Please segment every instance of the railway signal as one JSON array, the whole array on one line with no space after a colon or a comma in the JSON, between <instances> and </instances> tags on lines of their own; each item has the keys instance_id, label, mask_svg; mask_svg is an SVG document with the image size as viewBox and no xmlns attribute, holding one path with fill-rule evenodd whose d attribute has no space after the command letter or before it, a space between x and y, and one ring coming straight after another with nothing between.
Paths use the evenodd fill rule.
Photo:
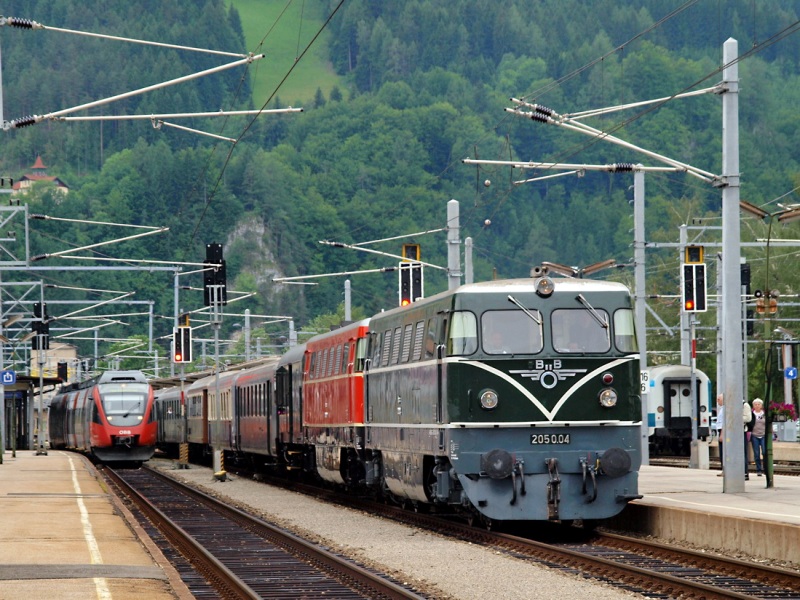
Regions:
<instances>
[{"instance_id":1,"label":"railway signal","mask_svg":"<svg viewBox=\"0 0 800 600\"><path fill-rule=\"evenodd\" d=\"M50 348L49 339L49 324L46 303L35 302L33 306L34 315L34 319L31 324L31 329L37 335L31 339L33 350L46 350Z\"/></svg>"},{"instance_id":2,"label":"railway signal","mask_svg":"<svg viewBox=\"0 0 800 600\"><path fill-rule=\"evenodd\" d=\"M683 307L683 312L707 312L706 264L702 263L683 263L681 271L681 283Z\"/></svg>"},{"instance_id":3,"label":"railway signal","mask_svg":"<svg viewBox=\"0 0 800 600\"><path fill-rule=\"evenodd\" d=\"M407 306L413 302L411 288L411 263L399 263L399 300L400 306Z\"/></svg>"},{"instance_id":4,"label":"railway signal","mask_svg":"<svg viewBox=\"0 0 800 600\"><path fill-rule=\"evenodd\" d=\"M226 270L226 264L223 258L223 249L221 244L217 243L212 243L206 245L206 257L204 264L209 266L204 272L204 306L210 306L215 303L223 305L227 305ZM210 265L221 265L218 267L210 269Z\"/></svg>"},{"instance_id":5,"label":"railway signal","mask_svg":"<svg viewBox=\"0 0 800 600\"><path fill-rule=\"evenodd\" d=\"M422 264L417 262L403 262L399 264L399 300L400 306L406 306L418 300L423 297L423 277Z\"/></svg>"},{"instance_id":6,"label":"railway signal","mask_svg":"<svg viewBox=\"0 0 800 600\"><path fill-rule=\"evenodd\" d=\"M172 362L177 364L184 363L192 363L192 331L191 327L185 326L180 326L173 329Z\"/></svg>"}]
</instances>

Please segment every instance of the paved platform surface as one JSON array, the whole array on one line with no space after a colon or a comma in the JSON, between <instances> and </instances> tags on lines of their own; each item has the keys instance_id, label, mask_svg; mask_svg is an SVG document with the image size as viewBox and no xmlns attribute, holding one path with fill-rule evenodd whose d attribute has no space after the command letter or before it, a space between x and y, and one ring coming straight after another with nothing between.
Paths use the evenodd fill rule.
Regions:
<instances>
[{"instance_id":1,"label":"paved platform surface","mask_svg":"<svg viewBox=\"0 0 800 600\"><path fill-rule=\"evenodd\" d=\"M50 450L47 455L37 455L32 451L5 452L0 470L0 600L43 598L86 600L95 598L119 600L161 600L192 597L174 570L148 538L143 542L135 528L125 517L127 510L101 486L93 466L81 455Z\"/></svg>"},{"instance_id":2,"label":"paved platform surface","mask_svg":"<svg viewBox=\"0 0 800 600\"><path fill-rule=\"evenodd\" d=\"M772 560L787 561L800 565L800 476L775 475L772 488L767 488L765 477L757 477L752 467L749 481L744 481L744 492L734 493L724 492L724 477L718 477L720 469L707 470L654 466L645 465L640 469L639 492L645 497L631 503L619 516L609 522L610 526L662 538L678 540L728 553L742 552Z\"/></svg>"},{"instance_id":3,"label":"paved platform surface","mask_svg":"<svg viewBox=\"0 0 800 600\"><path fill-rule=\"evenodd\" d=\"M52 450L44 457L29 451L17 451L15 458L7 451L0 466L0 600L28 600L32 598L142 600L187 599L193 597L164 557L126 516L128 510L101 486L93 466L80 455ZM774 476L774 487L767 489L765 479L752 473L743 493L724 493L721 471L651 466L647 465L640 470L639 486L644 498L633 502L607 526L672 539L734 555L740 551L770 560L800 564L800 477Z\"/></svg>"}]
</instances>

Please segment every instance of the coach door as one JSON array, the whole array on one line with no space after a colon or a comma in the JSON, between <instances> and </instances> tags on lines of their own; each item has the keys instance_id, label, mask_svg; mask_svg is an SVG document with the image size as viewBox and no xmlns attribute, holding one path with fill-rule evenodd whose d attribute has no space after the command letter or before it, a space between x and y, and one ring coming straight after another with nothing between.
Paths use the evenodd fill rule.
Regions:
<instances>
[{"instance_id":1,"label":"coach door","mask_svg":"<svg viewBox=\"0 0 800 600\"><path fill-rule=\"evenodd\" d=\"M664 422L666 428L672 431L691 430L692 404L690 399L691 393L691 389L690 380L681 378L682 379L665 379L663 384L665 417ZM697 398L695 398L695 405L697 402ZM697 391L699 398L699 388Z\"/></svg>"},{"instance_id":2,"label":"coach door","mask_svg":"<svg viewBox=\"0 0 800 600\"><path fill-rule=\"evenodd\" d=\"M286 365L279 368L276 373L276 390L274 407L275 421L275 429L274 433L270 438L270 451L272 455L278 455L278 444L285 444L291 442L291 365Z\"/></svg>"},{"instance_id":3,"label":"coach door","mask_svg":"<svg viewBox=\"0 0 800 600\"><path fill-rule=\"evenodd\" d=\"M241 451L242 447L242 434L245 416L245 412L247 409L247 402L246 398L247 390L238 386L233 385L230 392L233 394L234 412L232 419L231 445L234 451Z\"/></svg>"}]
</instances>

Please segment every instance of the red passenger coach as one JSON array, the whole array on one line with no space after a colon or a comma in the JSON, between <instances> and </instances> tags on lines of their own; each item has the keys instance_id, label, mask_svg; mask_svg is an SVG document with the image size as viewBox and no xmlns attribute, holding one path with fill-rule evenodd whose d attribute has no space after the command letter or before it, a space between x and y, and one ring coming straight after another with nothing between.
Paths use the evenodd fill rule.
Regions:
<instances>
[{"instance_id":1,"label":"red passenger coach","mask_svg":"<svg viewBox=\"0 0 800 600\"><path fill-rule=\"evenodd\" d=\"M275 401L273 384L278 364L278 357L262 365L240 372L235 378L234 409L234 419L232 425L233 449L238 452L257 454L275 454L274 448L275 432L271 429L275 427L274 419L268 418L274 413Z\"/></svg>"},{"instance_id":2,"label":"red passenger coach","mask_svg":"<svg viewBox=\"0 0 800 600\"><path fill-rule=\"evenodd\" d=\"M157 432L155 418L153 390L144 375L139 371L107 371L98 377L87 381L63 386L51 402L49 422L51 447L56 448L70 449L92 454L99 460L105 462L142 462L148 460L155 451Z\"/></svg>"},{"instance_id":3,"label":"red passenger coach","mask_svg":"<svg viewBox=\"0 0 800 600\"><path fill-rule=\"evenodd\" d=\"M303 424L308 442L314 445L317 470L322 479L336 483L345 483L349 475L340 471L346 452L363 453L364 439L364 384L363 371L369 320L362 320L316 337L307 343L304 369Z\"/></svg>"}]
</instances>

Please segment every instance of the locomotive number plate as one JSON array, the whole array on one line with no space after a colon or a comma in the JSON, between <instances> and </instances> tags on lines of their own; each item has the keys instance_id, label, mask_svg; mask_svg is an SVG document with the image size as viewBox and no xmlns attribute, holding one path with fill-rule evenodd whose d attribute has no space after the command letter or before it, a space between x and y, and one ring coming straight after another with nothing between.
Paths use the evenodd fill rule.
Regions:
<instances>
[{"instance_id":1,"label":"locomotive number plate","mask_svg":"<svg viewBox=\"0 0 800 600\"><path fill-rule=\"evenodd\" d=\"M548 444L570 444L570 434L531 434L531 445Z\"/></svg>"}]
</instances>

